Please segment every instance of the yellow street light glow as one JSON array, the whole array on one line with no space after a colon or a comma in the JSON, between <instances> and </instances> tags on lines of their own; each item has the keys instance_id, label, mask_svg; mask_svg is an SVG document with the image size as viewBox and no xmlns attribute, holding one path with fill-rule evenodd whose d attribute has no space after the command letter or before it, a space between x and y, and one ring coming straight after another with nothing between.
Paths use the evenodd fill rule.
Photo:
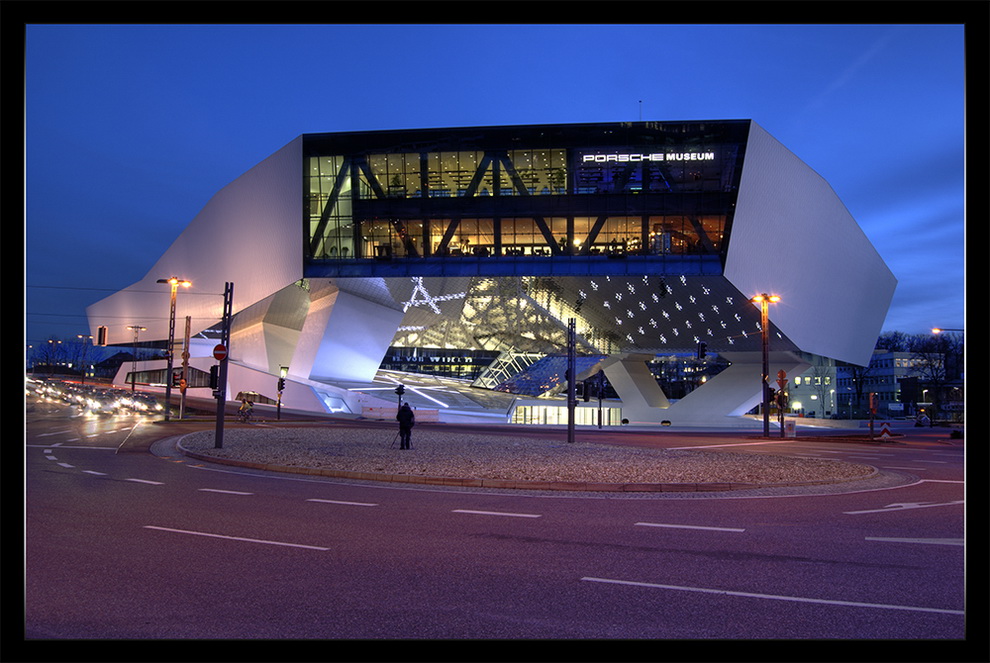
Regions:
<instances>
[{"instance_id":1,"label":"yellow street light glow","mask_svg":"<svg viewBox=\"0 0 990 663\"><path fill-rule=\"evenodd\" d=\"M158 279L158 283L166 284L166 283L173 287L173 288L181 284L184 287L191 287L191 282L187 280L178 278L173 276L167 279Z\"/></svg>"},{"instance_id":2,"label":"yellow street light glow","mask_svg":"<svg viewBox=\"0 0 990 663\"><path fill-rule=\"evenodd\" d=\"M775 303L779 302L781 298L776 295L769 295L764 293L755 296L751 298L751 301L755 303L762 303L764 302Z\"/></svg>"}]
</instances>

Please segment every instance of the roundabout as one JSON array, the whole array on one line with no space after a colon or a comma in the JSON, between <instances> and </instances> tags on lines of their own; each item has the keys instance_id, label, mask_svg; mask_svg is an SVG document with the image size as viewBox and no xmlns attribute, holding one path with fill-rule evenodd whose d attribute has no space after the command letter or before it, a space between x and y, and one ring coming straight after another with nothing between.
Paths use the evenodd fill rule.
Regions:
<instances>
[{"instance_id":1,"label":"roundabout","mask_svg":"<svg viewBox=\"0 0 990 663\"><path fill-rule=\"evenodd\" d=\"M177 439L177 450L192 458L253 469L369 481L485 488L576 491L689 493L831 486L838 484L857 484L882 477L873 465L829 459L797 458L793 456L696 449L663 449L584 441L568 443L560 439L480 432L451 431L435 428L416 429L411 450L400 450L391 429L338 426L300 426L229 428L221 449L216 449L212 431L192 432Z\"/></svg>"}]
</instances>

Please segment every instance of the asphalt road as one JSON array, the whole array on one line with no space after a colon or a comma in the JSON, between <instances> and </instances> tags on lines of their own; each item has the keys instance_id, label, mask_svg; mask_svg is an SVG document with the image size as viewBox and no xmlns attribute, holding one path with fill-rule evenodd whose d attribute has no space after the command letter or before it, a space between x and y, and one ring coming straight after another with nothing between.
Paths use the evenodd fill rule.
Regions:
<instances>
[{"instance_id":1,"label":"asphalt road","mask_svg":"<svg viewBox=\"0 0 990 663\"><path fill-rule=\"evenodd\" d=\"M899 660L972 660L948 655L955 647L968 651L964 527L964 446L936 429L915 431L891 445L815 440L760 440L740 434L653 434L616 436L615 443L703 446L755 453L780 453L869 463L901 479L894 488L819 490L795 493L589 494L427 488L258 472L194 461L174 451L173 437L202 424L156 423L136 417L87 417L64 405L38 404L28 413L25 453L25 656L71 644L99 646L103 660L114 660L116 648L137 643L160 655L188 640L236 640L236 660L275 660L266 648L288 639L403 640L414 652L418 639L453 641L434 660L467 660L531 640L570 641L557 651L574 660L636 660L669 656L622 640L675 639L698 643L692 658L741 661L754 646L761 660L794 660L793 644L814 641L815 652L868 640L880 642ZM471 648L463 655L463 640L493 640ZM279 648L278 660L297 660ZM940 653L925 659L928 645ZM260 639L247 649L242 639Z\"/></svg>"}]
</instances>

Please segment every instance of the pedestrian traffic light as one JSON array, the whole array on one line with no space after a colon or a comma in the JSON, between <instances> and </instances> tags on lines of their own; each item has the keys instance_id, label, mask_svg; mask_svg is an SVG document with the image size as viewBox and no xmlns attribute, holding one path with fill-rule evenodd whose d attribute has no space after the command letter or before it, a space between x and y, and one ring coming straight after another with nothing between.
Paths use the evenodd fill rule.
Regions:
<instances>
[{"instance_id":1,"label":"pedestrian traffic light","mask_svg":"<svg viewBox=\"0 0 990 663\"><path fill-rule=\"evenodd\" d=\"M281 392L284 390L285 383L285 379L283 378L279 378L278 381L278 391Z\"/></svg>"},{"instance_id":2,"label":"pedestrian traffic light","mask_svg":"<svg viewBox=\"0 0 990 663\"><path fill-rule=\"evenodd\" d=\"M219 365L211 365L209 373L209 385L211 389L216 390L219 384Z\"/></svg>"},{"instance_id":3,"label":"pedestrian traffic light","mask_svg":"<svg viewBox=\"0 0 990 663\"><path fill-rule=\"evenodd\" d=\"M174 371L172 375L172 386L180 386L181 373L180 371Z\"/></svg>"}]
</instances>

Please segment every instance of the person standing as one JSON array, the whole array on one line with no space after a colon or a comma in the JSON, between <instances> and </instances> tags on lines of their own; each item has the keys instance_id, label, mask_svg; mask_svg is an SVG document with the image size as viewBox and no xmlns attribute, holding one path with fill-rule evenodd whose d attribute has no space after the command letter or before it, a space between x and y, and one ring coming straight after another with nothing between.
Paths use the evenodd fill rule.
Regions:
<instances>
[{"instance_id":1,"label":"person standing","mask_svg":"<svg viewBox=\"0 0 990 663\"><path fill-rule=\"evenodd\" d=\"M399 423L400 449L410 449L411 437L411 429L414 425L415 421L415 416L408 403L403 403L398 412L396 418Z\"/></svg>"}]
</instances>

